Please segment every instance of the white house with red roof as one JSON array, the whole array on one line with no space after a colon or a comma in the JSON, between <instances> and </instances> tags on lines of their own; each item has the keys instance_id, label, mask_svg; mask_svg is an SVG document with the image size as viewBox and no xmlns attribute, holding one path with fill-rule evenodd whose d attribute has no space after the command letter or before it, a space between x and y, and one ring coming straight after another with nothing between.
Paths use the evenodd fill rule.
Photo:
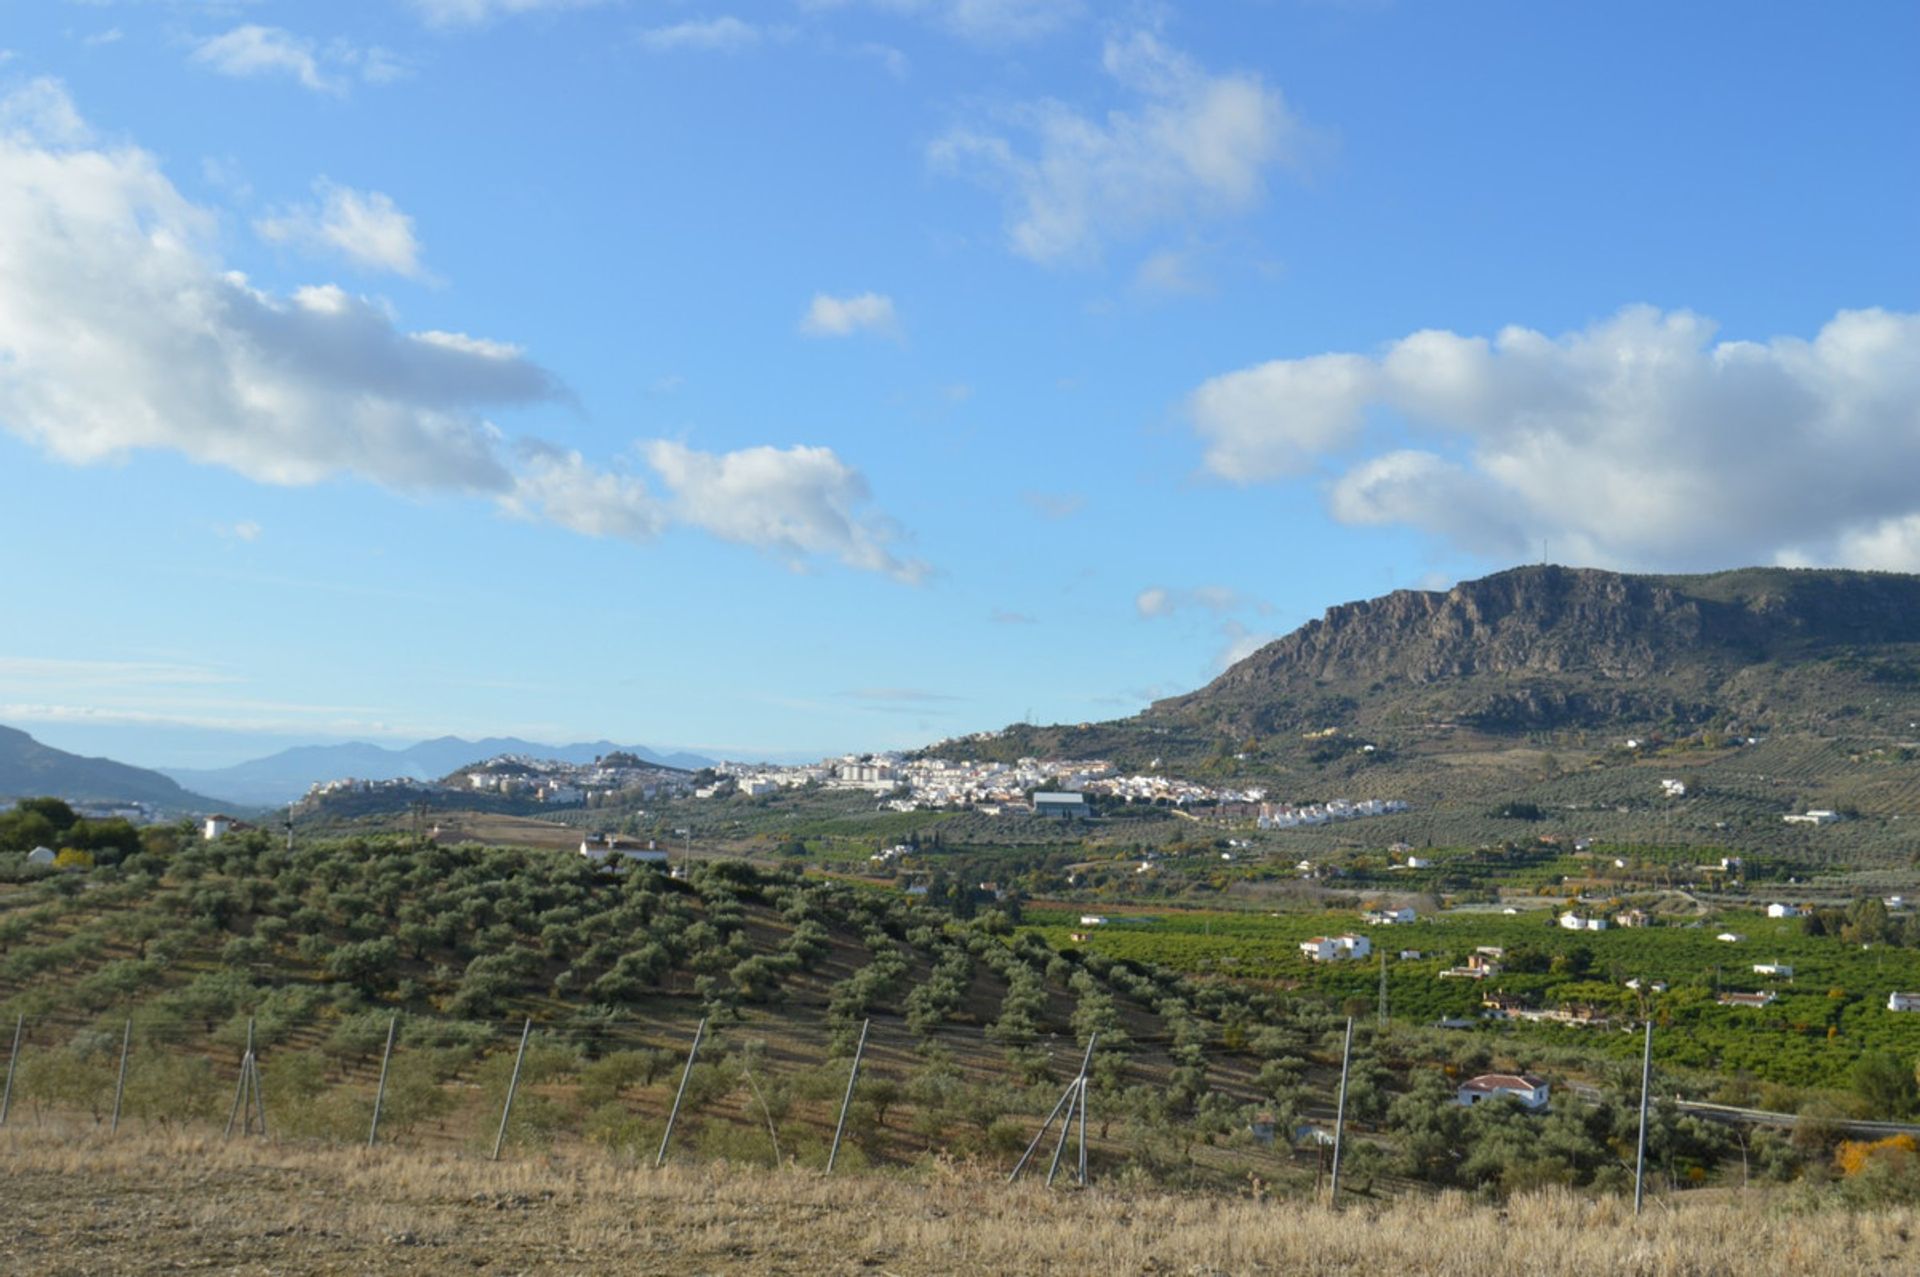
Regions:
<instances>
[{"instance_id":1,"label":"white house with red roof","mask_svg":"<svg viewBox=\"0 0 1920 1277\"><path fill-rule=\"evenodd\" d=\"M1533 1075L1490 1073L1477 1076L1462 1084L1457 1091L1457 1102L1464 1106L1470 1106L1483 1101L1505 1096L1515 1099L1525 1108L1537 1111L1547 1109L1549 1102L1549 1085L1547 1081Z\"/></svg>"}]
</instances>

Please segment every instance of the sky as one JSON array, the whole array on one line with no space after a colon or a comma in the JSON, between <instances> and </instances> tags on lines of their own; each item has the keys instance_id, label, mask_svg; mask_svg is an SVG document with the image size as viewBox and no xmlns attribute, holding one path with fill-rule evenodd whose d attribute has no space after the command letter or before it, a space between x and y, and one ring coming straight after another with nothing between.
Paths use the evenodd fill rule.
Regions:
<instances>
[{"instance_id":1,"label":"sky","mask_svg":"<svg viewBox=\"0 0 1920 1277\"><path fill-rule=\"evenodd\" d=\"M1377 0L740 0L8 0L0 6L0 581L0 720L58 746L149 765L223 765L292 743L510 734L788 758L915 745L1010 723L1106 720L1202 684L1232 661L1338 603L1543 560L1626 570L1703 571L1757 563L1920 570L1919 7L1909 4L1426 4Z\"/></svg>"}]
</instances>

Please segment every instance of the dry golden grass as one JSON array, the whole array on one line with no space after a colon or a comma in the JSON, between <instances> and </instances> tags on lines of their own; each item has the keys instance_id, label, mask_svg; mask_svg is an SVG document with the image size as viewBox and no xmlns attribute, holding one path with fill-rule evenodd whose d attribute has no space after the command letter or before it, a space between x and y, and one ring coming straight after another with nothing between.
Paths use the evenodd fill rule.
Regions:
<instances>
[{"instance_id":1,"label":"dry golden grass","mask_svg":"<svg viewBox=\"0 0 1920 1277\"><path fill-rule=\"evenodd\" d=\"M1451 1196L1335 1213L1289 1201L1004 1186L995 1176L957 1165L900 1176L824 1177L816 1172L753 1170L719 1164L640 1168L598 1159L511 1159L498 1164L444 1154L277 1145L199 1134L126 1133L109 1142L96 1129L50 1126L0 1130L0 1166L8 1191L8 1227L0 1232L0 1271L63 1274L196 1270L229 1273L499 1272L1014 1273L1370 1273L1422 1277L1489 1274L1678 1276L1920 1272L1920 1217L1910 1210L1797 1212L1763 1194L1655 1205L1637 1222L1626 1203L1553 1194L1515 1200L1499 1210Z\"/></svg>"}]
</instances>

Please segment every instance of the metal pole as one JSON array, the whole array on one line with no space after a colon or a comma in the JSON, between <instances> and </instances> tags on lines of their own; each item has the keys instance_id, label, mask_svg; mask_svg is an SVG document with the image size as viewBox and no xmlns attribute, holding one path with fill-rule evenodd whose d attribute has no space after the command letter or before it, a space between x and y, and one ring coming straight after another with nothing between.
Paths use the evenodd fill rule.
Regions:
<instances>
[{"instance_id":1,"label":"metal pole","mask_svg":"<svg viewBox=\"0 0 1920 1277\"><path fill-rule=\"evenodd\" d=\"M260 1126L260 1136L264 1139L269 1137L267 1118L264 1106L264 1101L257 1055L251 1057L250 1068L252 1093Z\"/></svg>"},{"instance_id":2,"label":"metal pole","mask_svg":"<svg viewBox=\"0 0 1920 1277\"><path fill-rule=\"evenodd\" d=\"M130 1048L131 1032L131 1019L127 1018L123 1033L123 1043L120 1055L118 1071L110 1129L110 1136L116 1134L121 1114Z\"/></svg>"},{"instance_id":3,"label":"metal pole","mask_svg":"<svg viewBox=\"0 0 1920 1277\"><path fill-rule=\"evenodd\" d=\"M1009 1176L1007 1183L1013 1183L1026 1165L1050 1128L1053 1121L1067 1104L1073 1093L1074 1085L1070 1084L1069 1088L1062 1096L1048 1116Z\"/></svg>"},{"instance_id":4,"label":"metal pole","mask_svg":"<svg viewBox=\"0 0 1920 1277\"><path fill-rule=\"evenodd\" d=\"M234 1124L239 1115L241 1103L247 1079L247 1057L243 1055L239 1072L236 1082L236 1091L230 1109L229 1116L222 1139L230 1139Z\"/></svg>"},{"instance_id":5,"label":"metal pole","mask_svg":"<svg viewBox=\"0 0 1920 1277\"><path fill-rule=\"evenodd\" d=\"M523 1029L511 1077L500 1124L492 1154L491 1160L498 1160L508 1127L508 1123L524 1059L524 1055L530 1032L531 1022L529 1017L523 1023Z\"/></svg>"},{"instance_id":6,"label":"metal pole","mask_svg":"<svg viewBox=\"0 0 1920 1277\"><path fill-rule=\"evenodd\" d=\"M1380 952L1378 1024L1383 1028L1388 1024L1387 956L1384 947Z\"/></svg>"},{"instance_id":7,"label":"metal pole","mask_svg":"<svg viewBox=\"0 0 1920 1277\"><path fill-rule=\"evenodd\" d=\"M671 1137L677 1120L707 1022L704 1016L697 1028L669 1116L655 1163L656 1169L664 1165Z\"/></svg>"},{"instance_id":8,"label":"metal pole","mask_svg":"<svg viewBox=\"0 0 1920 1277\"><path fill-rule=\"evenodd\" d=\"M1650 1017L1646 1023L1639 1111L1639 1127L1635 1179L1634 1212L1637 1217L1642 1209L1647 1136L1647 1121L1650 1084L1653 1023Z\"/></svg>"},{"instance_id":9,"label":"metal pole","mask_svg":"<svg viewBox=\"0 0 1920 1277\"><path fill-rule=\"evenodd\" d=\"M1069 1102L1059 1136L1050 1163L1046 1183L1049 1188L1054 1181L1062 1154L1073 1129L1073 1123L1075 1112L1083 1097L1085 1083L1083 1078L1077 1078L1070 1085L1068 1091Z\"/></svg>"},{"instance_id":10,"label":"metal pole","mask_svg":"<svg viewBox=\"0 0 1920 1277\"><path fill-rule=\"evenodd\" d=\"M864 1021L851 1066L849 1078L834 1136L826 1169L830 1175L834 1167L855 1088L870 1024L870 1017Z\"/></svg>"},{"instance_id":11,"label":"metal pole","mask_svg":"<svg viewBox=\"0 0 1920 1277\"><path fill-rule=\"evenodd\" d=\"M1088 1109L1087 1082L1083 1080L1081 1087L1081 1097L1079 1107L1080 1120L1078 1180L1083 1189L1087 1184L1088 1178L1087 1139L1087 1117Z\"/></svg>"},{"instance_id":12,"label":"metal pole","mask_svg":"<svg viewBox=\"0 0 1920 1277\"><path fill-rule=\"evenodd\" d=\"M4 1125L7 1121L14 1081L16 1065L22 1042L24 1023L24 1016L22 1012L16 1019L16 1030L9 1056L4 1092L0 1097L0 1125Z\"/></svg>"},{"instance_id":13,"label":"metal pole","mask_svg":"<svg viewBox=\"0 0 1920 1277\"><path fill-rule=\"evenodd\" d=\"M1340 1169L1343 1144L1345 1106L1350 1066L1353 1031L1353 1018L1347 1018L1341 1075L1337 1101L1335 1139L1333 1150L1329 1197L1329 1205L1337 1207Z\"/></svg>"},{"instance_id":14,"label":"metal pole","mask_svg":"<svg viewBox=\"0 0 1920 1277\"><path fill-rule=\"evenodd\" d=\"M397 1013L391 1017L379 1078L368 1139L368 1148L374 1147L387 1085L389 1066L397 1029Z\"/></svg>"}]
</instances>

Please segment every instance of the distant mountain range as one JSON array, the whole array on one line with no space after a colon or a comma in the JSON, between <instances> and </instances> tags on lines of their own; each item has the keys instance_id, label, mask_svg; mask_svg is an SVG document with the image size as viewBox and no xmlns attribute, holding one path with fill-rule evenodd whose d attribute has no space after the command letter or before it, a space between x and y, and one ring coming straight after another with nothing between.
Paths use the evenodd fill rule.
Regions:
<instances>
[{"instance_id":1,"label":"distant mountain range","mask_svg":"<svg viewBox=\"0 0 1920 1277\"><path fill-rule=\"evenodd\" d=\"M142 803L169 813L205 812L222 805L218 801L188 790L162 773L100 758L85 757L46 746L20 730L0 726L0 799L53 796L77 803Z\"/></svg>"},{"instance_id":2,"label":"distant mountain range","mask_svg":"<svg viewBox=\"0 0 1920 1277\"><path fill-rule=\"evenodd\" d=\"M219 796L232 805L256 807L285 805L301 798L314 783L349 777L366 780L412 779L433 781L469 764L506 753L585 764L609 753L624 752L659 765L694 770L714 765L711 759L687 752L660 753L643 746L619 745L604 740L555 746L513 738L466 739L446 736L397 750L363 742L290 748L267 757L217 769L166 768L163 774L182 785Z\"/></svg>"}]
</instances>

